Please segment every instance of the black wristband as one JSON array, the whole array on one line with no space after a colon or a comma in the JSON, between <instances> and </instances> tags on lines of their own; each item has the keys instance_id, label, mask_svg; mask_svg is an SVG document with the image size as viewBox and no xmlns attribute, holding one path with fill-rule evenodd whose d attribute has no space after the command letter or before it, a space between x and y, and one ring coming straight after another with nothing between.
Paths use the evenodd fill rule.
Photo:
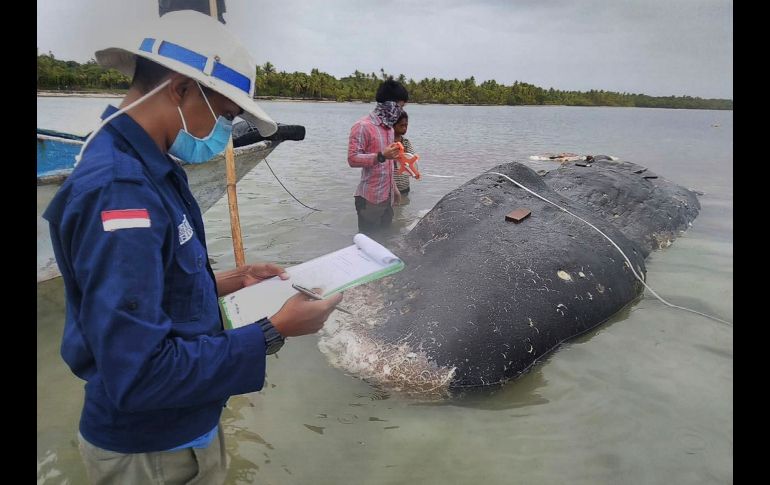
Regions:
<instances>
[{"instance_id":1,"label":"black wristband","mask_svg":"<svg viewBox=\"0 0 770 485\"><path fill-rule=\"evenodd\" d=\"M387 160L382 152L378 152L377 155L377 159L378 163L383 163Z\"/></svg>"},{"instance_id":2,"label":"black wristband","mask_svg":"<svg viewBox=\"0 0 770 485\"><path fill-rule=\"evenodd\" d=\"M262 329L265 340L266 354L269 355L277 352L283 346L285 339L275 328L269 318L264 318L258 322Z\"/></svg>"}]
</instances>

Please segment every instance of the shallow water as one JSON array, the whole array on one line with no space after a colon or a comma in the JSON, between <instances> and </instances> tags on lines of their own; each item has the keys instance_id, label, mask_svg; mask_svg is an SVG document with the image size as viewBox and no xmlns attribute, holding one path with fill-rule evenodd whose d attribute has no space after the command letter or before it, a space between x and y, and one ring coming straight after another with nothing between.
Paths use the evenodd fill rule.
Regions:
<instances>
[{"instance_id":1,"label":"shallow water","mask_svg":"<svg viewBox=\"0 0 770 485\"><path fill-rule=\"evenodd\" d=\"M278 355L269 358L267 383L262 392L232 398L223 416L231 464L228 483L332 484L449 483L732 483L733 470L733 328L692 314L669 309L648 294L606 324L563 347L524 377L499 389L440 403L424 403L383 393L329 365L314 336L291 339ZM419 155L423 181L413 182L408 204L397 211L394 239L452 189L495 165L544 153L608 154L638 163L679 184L704 192L701 213L689 231L666 250L655 252L647 260L647 282L667 300L733 321L733 165L732 112L611 108L407 106L410 117L409 137ZM357 226L352 196L360 174L345 163L347 134L351 124L370 109L372 104L264 102L264 107L277 121L307 126L305 141L284 143L267 159L278 176L299 199L323 212L312 212L292 200L262 163L239 184L239 202L247 259L293 264L349 244ZM83 384L70 373L57 354L63 319L62 284L59 278L38 286L38 483L83 483L84 477L75 442ZM108 99L38 98L38 122L41 127L84 133L93 128L88 115L56 115L70 111L99 114ZM210 254L219 270L233 265L227 205L223 199L205 215ZM533 168L554 168L554 162L530 162Z\"/></svg>"}]
</instances>

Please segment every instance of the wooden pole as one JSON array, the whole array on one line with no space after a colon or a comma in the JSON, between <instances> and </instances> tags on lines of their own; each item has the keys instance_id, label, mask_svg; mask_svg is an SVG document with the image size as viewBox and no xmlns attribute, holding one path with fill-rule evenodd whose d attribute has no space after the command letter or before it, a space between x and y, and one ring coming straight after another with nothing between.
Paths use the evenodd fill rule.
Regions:
<instances>
[{"instance_id":1,"label":"wooden pole","mask_svg":"<svg viewBox=\"0 0 770 485\"><path fill-rule=\"evenodd\" d=\"M233 248L236 267L240 267L245 265L245 260L237 200L236 184L237 180L234 157L233 141L231 137L225 150L225 158L228 202L230 217L231 230L233 241ZM217 4L217 0L209 0L210 14L214 19L218 20Z\"/></svg>"},{"instance_id":2,"label":"wooden pole","mask_svg":"<svg viewBox=\"0 0 770 485\"><path fill-rule=\"evenodd\" d=\"M232 136L229 141L225 152L228 204L229 208L231 229L233 241L233 248L236 266L239 267L245 265L245 261L237 199L236 186L237 179L235 167Z\"/></svg>"}]
</instances>

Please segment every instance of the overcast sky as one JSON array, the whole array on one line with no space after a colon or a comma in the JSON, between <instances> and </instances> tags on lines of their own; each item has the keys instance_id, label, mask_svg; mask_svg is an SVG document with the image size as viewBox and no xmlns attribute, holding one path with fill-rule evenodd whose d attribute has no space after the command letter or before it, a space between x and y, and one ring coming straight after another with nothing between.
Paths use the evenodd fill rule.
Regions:
<instances>
[{"instance_id":1,"label":"overcast sky","mask_svg":"<svg viewBox=\"0 0 770 485\"><path fill-rule=\"evenodd\" d=\"M731 0L400 0L378 1L354 0L227 0L226 24L244 41L259 65L270 60L279 70L308 72L315 67L338 78L352 73L356 69L367 73L384 71L418 80L427 77L464 79L473 75L478 83L490 79L509 85L516 80L548 88L584 91L594 89L655 95L687 95L708 98L733 98L733 9ZM158 15L157 0L37 0L37 46L41 53L52 51L57 58L86 62L96 49L109 45L110 33Z\"/></svg>"}]
</instances>

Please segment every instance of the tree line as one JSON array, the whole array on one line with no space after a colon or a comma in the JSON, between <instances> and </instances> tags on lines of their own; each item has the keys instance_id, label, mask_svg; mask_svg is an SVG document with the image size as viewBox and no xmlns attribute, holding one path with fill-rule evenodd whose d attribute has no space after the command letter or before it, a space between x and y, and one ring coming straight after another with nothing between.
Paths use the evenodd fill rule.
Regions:
<instances>
[{"instance_id":1,"label":"tree line","mask_svg":"<svg viewBox=\"0 0 770 485\"><path fill-rule=\"evenodd\" d=\"M255 93L259 97L293 98L315 100L356 101L373 101L378 84L384 79L392 77L405 85L409 92L411 102L422 103L495 105L549 105L642 107L733 110L733 101L728 99L706 99L688 96L670 96L658 97L632 93L592 90L586 92L545 89L528 83L516 81L511 85L500 84L493 80L488 80L478 84L473 76L464 80L427 78L417 81L403 75L393 76L380 69L379 73L364 73L357 70L351 75L338 79L315 68L310 73L278 71L271 62L256 67ZM51 52L37 55L37 89L77 91L99 90L120 91L128 89L130 82L129 78L115 70L102 68L93 59L83 64L73 61L57 60Z\"/></svg>"}]
</instances>

